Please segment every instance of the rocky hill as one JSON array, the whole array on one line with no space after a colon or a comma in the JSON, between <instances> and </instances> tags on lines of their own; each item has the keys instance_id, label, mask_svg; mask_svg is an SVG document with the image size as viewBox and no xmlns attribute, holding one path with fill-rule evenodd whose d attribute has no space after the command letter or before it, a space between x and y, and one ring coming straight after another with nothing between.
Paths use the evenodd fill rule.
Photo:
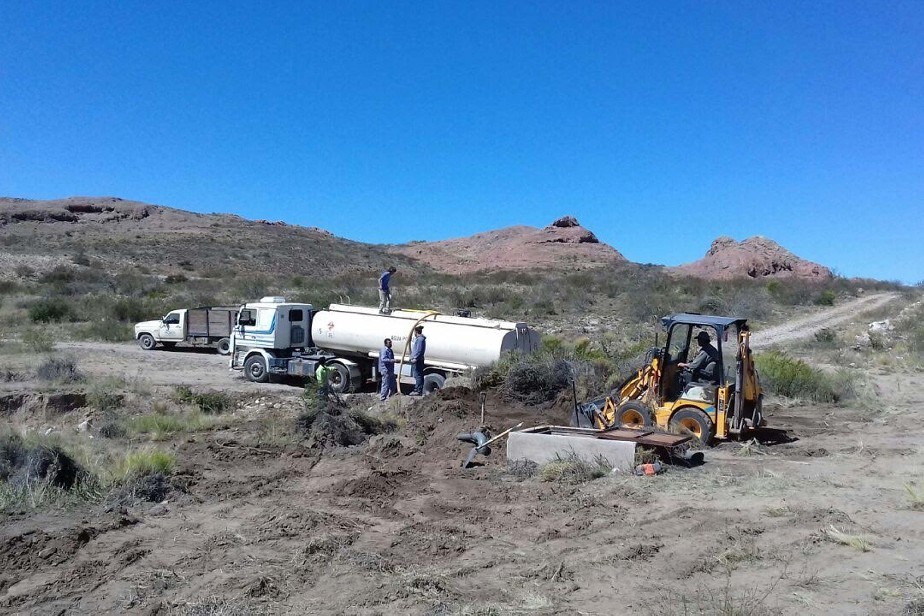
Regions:
<instances>
[{"instance_id":1,"label":"rocky hill","mask_svg":"<svg viewBox=\"0 0 924 616\"><path fill-rule=\"evenodd\" d=\"M199 214L167 207L109 197L74 197L65 199L44 201L0 198L0 276L11 276L19 265L40 272L79 260L91 260L110 270L139 267L161 274L182 271L201 273L239 271L303 276L321 270L326 272L375 271L396 258L380 247L339 238L322 229L290 225L282 221L248 220L232 214ZM398 263L406 269L414 269L416 264L406 258Z\"/></svg>"},{"instance_id":2,"label":"rocky hill","mask_svg":"<svg viewBox=\"0 0 924 616\"><path fill-rule=\"evenodd\" d=\"M476 234L469 237L433 242L416 242L390 248L393 252L421 261L438 271L453 274L460 274L484 271L519 270L536 268L549 269L598 267L627 262L625 257L609 245L600 242L592 232L581 226L573 216L564 216L543 229L527 226L515 226Z\"/></svg>"},{"instance_id":3,"label":"rocky hill","mask_svg":"<svg viewBox=\"0 0 924 616\"><path fill-rule=\"evenodd\" d=\"M201 214L112 197L81 197L44 201L0 197L0 278L12 278L27 270L39 274L60 266L91 260L109 272L135 268L164 276L181 270L193 276L233 276L235 271L327 279L359 272L365 277L392 263L405 272L434 270L453 275L481 272L518 270L575 271L629 263L618 250L602 242L572 216L561 217L546 227L515 226L443 241L388 245L368 244L340 238L323 229L291 225L282 221L248 220L233 214ZM757 236L738 242L725 236L715 240L703 260L667 269L674 273L712 279L782 277L825 279L833 277L829 268L801 259L769 239Z\"/></svg>"},{"instance_id":4,"label":"rocky hill","mask_svg":"<svg viewBox=\"0 0 924 616\"><path fill-rule=\"evenodd\" d=\"M759 236L750 237L740 242L726 236L715 239L710 248L702 259L670 269L674 272L710 279L728 279L745 277L756 278L793 278L823 280L832 278L833 274L830 269L822 265L802 259L770 239Z\"/></svg>"}]
</instances>

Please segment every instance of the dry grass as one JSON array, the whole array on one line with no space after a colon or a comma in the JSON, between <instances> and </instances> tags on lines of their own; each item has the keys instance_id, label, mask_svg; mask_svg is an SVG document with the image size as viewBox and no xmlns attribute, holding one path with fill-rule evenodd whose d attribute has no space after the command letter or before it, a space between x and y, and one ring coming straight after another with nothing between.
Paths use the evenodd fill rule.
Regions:
<instances>
[{"instance_id":1,"label":"dry grass","mask_svg":"<svg viewBox=\"0 0 924 616\"><path fill-rule=\"evenodd\" d=\"M868 539L858 535L854 535L846 533L831 525L822 531L823 537L832 542L850 547L861 552L868 552L872 549L873 545Z\"/></svg>"},{"instance_id":2,"label":"dry grass","mask_svg":"<svg viewBox=\"0 0 924 616\"><path fill-rule=\"evenodd\" d=\"M907 499L908 499L910 508L916 511L924 511L924 491L918 489L909 483L904 485Z\"/></svg>"}]
</instances>

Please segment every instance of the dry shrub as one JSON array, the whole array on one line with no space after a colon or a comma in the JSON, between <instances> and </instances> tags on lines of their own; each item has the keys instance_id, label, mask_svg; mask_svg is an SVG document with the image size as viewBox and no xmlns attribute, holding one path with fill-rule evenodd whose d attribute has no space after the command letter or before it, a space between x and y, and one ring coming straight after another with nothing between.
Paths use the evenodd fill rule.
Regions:
<instances>
[{"instance_id":1,"label":"dry shrub","mask_svg":"<svg viewBox=\"0 0 924 616\"><path fill-rule=\"evenodd\" d=\"M77 368L77 363L75 359L71 357L50 357L38 366L36 370L36 377L41 380L63 383L74 383L82 381L84 377Z\"/></svg>"},{"instance_id":2,"label":"dry shrub","mask_svg":"<svg viewBox=\"0 0 924 616\"><path fill-rule=\"evenodd\" d=\"M570 366L565 360L532 356L525 356L517 363L511 366L507 374L504 386L504 392L507 397L529 404L537 404L551 400L561 391L569 387L572 376Z\"/></svg>"},{"instance_id":3,"label":"dry shrub","mask_svg":"<svg viewBox=\"0 0 924 616\"><path fill-rule=\"evenodd\" d=\"M0 479L9 483L18 485L38 480L68 491L87 478L87 474L72 457L57 446L29 443L18 434L10 433L0 438Z\"/></svg>"},{"instance_id":4,"label":"dry shrub","mask_svg":"<svg viewBox=\"0 0 924 616\"><path fill-rule=\"evenodd\" d=\"M357 409L348 409L338 401L332 400L312 402L311 398L306 398L306 409L296 419L296 432L307 440L309 447L351 446L361 444L371 436L393 431L398 427L392 419L383 419L369 414Z\"/></svg>"}]
</instances>

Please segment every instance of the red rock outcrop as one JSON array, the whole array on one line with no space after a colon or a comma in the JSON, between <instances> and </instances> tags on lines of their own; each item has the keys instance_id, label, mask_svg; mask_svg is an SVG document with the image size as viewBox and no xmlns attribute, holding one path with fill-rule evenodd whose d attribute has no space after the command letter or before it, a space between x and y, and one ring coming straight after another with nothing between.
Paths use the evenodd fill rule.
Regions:
<instances>
[{"instance_id":1,"label":"red rock outcrop","mask_svg":"<svg viewBox=\"0 0 924 616\"><path fill-rule=\"evenodd\" d=\"M760 236L751 237L739 242L726 236L715 239L703 259L671 269L678 272L707 279L758 278L795 278L820 280L833 278L833 272L825 266L800 258L770 239Z\"/></svg>"}]
</instances>

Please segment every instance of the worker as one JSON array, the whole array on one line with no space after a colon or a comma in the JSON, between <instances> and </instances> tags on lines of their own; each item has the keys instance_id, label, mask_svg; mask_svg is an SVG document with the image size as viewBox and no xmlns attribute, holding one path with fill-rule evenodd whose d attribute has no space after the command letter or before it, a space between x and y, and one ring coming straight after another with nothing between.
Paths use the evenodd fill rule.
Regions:
<instances>
[{"instance_id":1,"label":"worker","mask_svg":"<svg viewBox=\"0 0 924 616\"><path fill-rule=\"evenodd\" d=\"M317 361L317 367L315 373L315 377L318 388L318 395L321 401L325 401L328 399L329 391L329 377L331 369L326 364L326 358L322 357Z\"/></svg>"},{"instance_id":2,"label":"worker","mask_svg":"<svg viewBox=\"0 0 924 616\"><path fill-rule=\"evenodd\" d=\"M392 348L392 341L389 337L384 340L384 347L381 349L379 357L379 370L382 380L380 392L380 400L384 401L397 393L397 383L394 368L395 360Z\"/></svg>"},{"instance_id":3,"label":"worker","mask_svg":"<svg viewBox=\"0 0 924 616\"><path fill-rule=\"evenodd\" d=\"M700 347L700 351L691 363L680 362L678 366L689 370L693 381L703 380L712 382L716 380L716 368L720 359L718 350L711 344L711 340L708 331L702 330L696 336L696 340Z\"/></svg>"},{"instance_id":4,"label":"worker","mask_svg":"<svg viewBox=\"0 0 924 616\"><path fill-rule=\"evenodd\" d=\"M426 347L426 338L423 334L423 326L419 325L414 328L415 334L412 345L410 361L412 366L412 370L415 381L415 387L409 395L414 396L420 396L423 394L424 366Z\"/></svg>"},{"instance_id":5,"label":"worker","mask_svg":"<svg viewBox=\"0 0 924 616\"><path fill-rule=\"evenodd\" d=\"M379 300L380 298L379 311L380 314L389 314L391 311L391 304L390 281L391 276L397 271L395 267L391 266L379 276Z\"/></svg>"}]
</instances>

